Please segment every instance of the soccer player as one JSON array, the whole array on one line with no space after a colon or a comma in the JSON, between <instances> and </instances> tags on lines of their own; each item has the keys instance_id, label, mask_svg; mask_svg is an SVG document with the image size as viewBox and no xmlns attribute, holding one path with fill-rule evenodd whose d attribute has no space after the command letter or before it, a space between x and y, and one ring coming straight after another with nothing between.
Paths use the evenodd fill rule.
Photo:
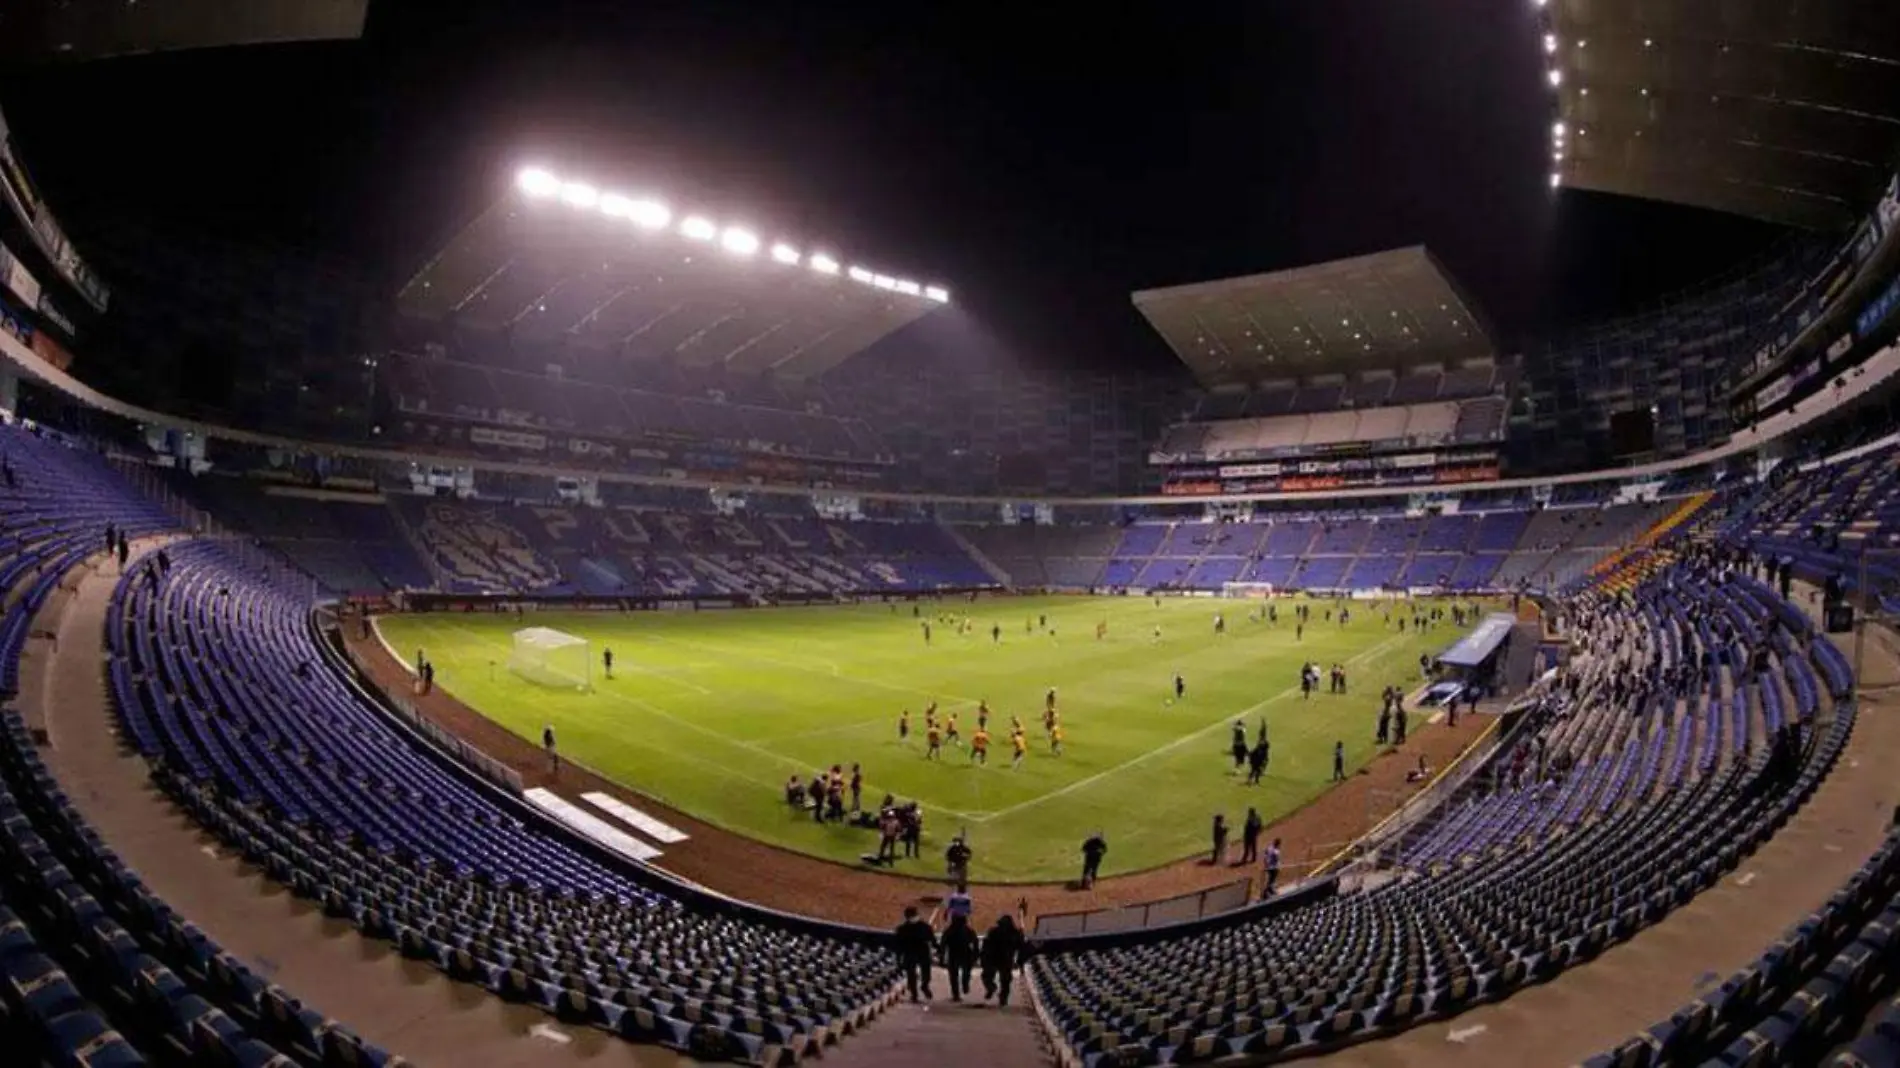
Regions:
<instances>
[{"instance_id":1,"label":"soccer player","mask_svg":"<svg viewBox=\"0 0 1900 1068\"><path fill-rule=\"evenodd\" d=\"M1045 697L1045 711L1052 711L1056 708L1057 702L1057 690L1053 687L1049 687L1046 692Z\"/></svg>"},{"instance_id":2,"label":"soccer player","mask_svg":"<svg viewBox=\"0 0 1900 1068\"><path fill-rule=\"evenodd\" d=\"M957 724L957 715L953 712L946 715L945 720L945 739L952 744L960 744L960 737Z\"/></svg>"},{"instance_id":3,"label":"soccer player","mask_svg":"<svg viewBox=\"0 0 1900 1068\"><path fill-rule=\"evenodd\" d=\"M940 727L933 720L928 724L926 732L927 747L925 759L941 759L941 743L942 739Z\"/></svg>"},{"instance_id":4,"label":"soccer player","mask_svg":"<svg viewBox=\"0 0 1900 1068\"><path fill-rule=\"evenodd\" d=\"M1237 719L1232 727L1230 749L1234 764L1233 774L1238 774L1245 763L1249 752L1244 724L1241 720Z\"/></svg>"},{"instance_id":5,"label":"soccer player","mask_svg":"<svg viewBox=\"0 0 1900 1068\"><path fill-rule=\"evenodd\" d=\"M901 711L898 726L898 731L900 743L906 743L910 730L910 714L907 708Z\"/></svg>"},{"instance_id":6,"label":"soccer player","mask_svg":"<svg viewBox=\"0 0 1900 1068\"><path fill-rule=\"evenodd\" d=\"M1000 624L993 624L992 629L992 634L993 644L1000 644Z\"/></svg>"},{"instance_id":7,"label":"soccer player","mask_svg":"<svg viewBox=\"0 0 1900 1068\"><path fill-rule=\"evenodd\" d=\"M1333 769L1332 782L1345 782L1343 740L1336 741L1333 754Z\"/></svg>"},{"instance_id":8,"label":"soccer player","mask_svg":"<svg viewBox=\"0 0 1900 1068\"><path fill-rule=\"evenodd\" d=\"M1177 671L1174 676L1174 689L1175 699L1178 701L1184 700L1185 684L1183 676Z\"/></svg>"},{"instance_id":9,"label":"soccer player","mask_svg":"<svg viewBox=\"0 0 1900 1068\"><path fill-rule=\"evenodd\" d=\"M1010 737L1013 749L1012 768L1019 768L1025 758L1027 746L1026 736L1021 726L1018 722L1013 726Z\"/></svg>"},{"instance_id":10,"label":"soccer player","mask_svg":"<svg viewBox=\"0 0 1900 1068\"><path fill-rule=\"evenodd\" d=\"M1159 625L1155 625L1153 631L1152 642L1158 644L1162 639L1162 633Z\"/></svg>"},{"instance_id":11,"label":"soccer player","mask_svg":"<svg viewBox=\"0 0 1900 1068\"><path fill-rule=\"evenodd\" d=\"M1216 613L1214 617L1214 632L1217 636L1225 634L1225 625L1223 613Z\"/></svg>"},{"instance_id":12,"label":"soccer player","mask_svg":"<svg viewBox=\"0 0 1900 1068\"><path fill-rule=\"evenodd\" d=\"M1106 621L1098 621L1095 632L1096 638L1099 642L1105 638L1107 631L1107 626Z\"/></svg>"},{"instance_id":13,"label":"soccer player","mask_svg":"<svg viewBox=\"0 0 1900 1068\"><path fill-rule=\"evenodd\" d=\"M603 647L602 655L603 671L604 677L610 681L613 677L613 663L614 657L611 648Z\"/></svg>"},{"instance_id":14,"label":"soccer player","mask_svg":"<svg viewBox=\"0 0 1900 1068\"><path fill-rule=\"evenodd\" d=\"M927 647L931 644L931 624L927 621L922 622L922 633L924 641Z\"/></svg>"},{"instance_id":15,"label":"soccer player","mask_svg":"<svg viewBox=\"0 0 1900 1068\"><path fill-rule=\"evenodd\" d=\"M1043 725L1046 732L1052 730L1057 722L1058 714L1054 706L1046 706L1043 715Z\"/></svg>"},{"instance_id":16,"label":"soccer player","mask_svg":"<svg viewBox=\"0 0 1900 1068\"><path fill-rule=\"evenodd\" d=\"M989 710L986 703L980 703L977 718L979 731L986 730L990 714Z\"/></svg>"},{"instance_id":17,"label":"soccer player","mask_svg":"<svg viewBox=\"0 0 1900 1068\"><path fill-rule=\"evenodd\" d=\"M971 741L971 762L987 765L987 751L990 740L990 735L986 729L979 727L973 734Z\"/></svg>"},{"instance_id":18,"label":"soccer player","mask_svg":"<svg viewBox=\"0 0 1900 1068\"><path fill-rule=\"evenodd\" d=\"M1052 754L1059 757L1062 753L1063 730L1059 722L1055 722L1050 728L1049 732Z\"/></svg>"}]
</instances>

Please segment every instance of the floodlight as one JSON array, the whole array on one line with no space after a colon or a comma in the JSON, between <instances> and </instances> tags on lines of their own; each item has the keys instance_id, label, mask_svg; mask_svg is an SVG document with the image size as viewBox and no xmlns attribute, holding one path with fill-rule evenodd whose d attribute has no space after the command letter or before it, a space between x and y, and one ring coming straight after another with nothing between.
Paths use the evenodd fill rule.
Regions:
<instances>
[{"instance_id":1,"label":"floodlight","mask_svg":"<svg viewBox=\"0 0 1900 1068\"><path fill-rule=\"evenodd\" d=\"M1553 190L1558 188L1561 183L1561 177L1560 173L1553 171L1550 176L1550 185Z\"/></svg>"},{"instance_id":2,"label":"floodlight","mask_svg":"<svg viewBox=\"0 0 1900 1068\"><path fill-rule=\"evenodd\" d=\"M527 168L520 171L517 176L517 186L527 195L535 197L546 197L558 193L562 187L560 181L547 171L536 168Z\"/></svg>"},{"instance_id":3,"label":"floodlight","mask_svg":"<svg viewBox=\"0 0 1900 1068\"><path fill-rule=\"evenodd\" d=\"M871 279L871 284L876 288L890 290L895 288L896 280L890 276L879 274L874 274Z\"/></svg>"},{"instance_id":4,"label":"floodlight","mask_svg":"<svg viewBox=\"0 0 1900 1068\"><path fill-rule=\"evenodd\" d=\"M699 216L689 216L680 223L680 232L686 237L697 240L711 240L717 235L717 229L711 221Z\"/></svg>"},{"instance_id":5,"label":"floodlight","mask_svg":"<svg viewBox=\"0 0 1900 1068\"><path fill-rule=\"evenodd\" d=\"M626 217L631 213L632 203L626 198L618 194L608 193L600 195L597 206L599 211L604 215L616 218Z\"/></svg>"},{"instance_id":6,"label":"floodlight","mask_svg":"<svg viewBox=\"0 0 1900 1068\"><path fill-rule=\"evenodd\" d=\"M895 287L898 292L913 296L921 295L921 286L917 283L913 281L899 279L896 283Z\"/></svg>"},{"instance_id":7,"label":"floodlight","mask_svg":"<svg viewBox=\"0 0 1900 1068\"><path fill-rule=\"evenodd\" d=\"M755 253L760 245L760 239L753 233L740 227L726 227L721 236L721 245L728 251L738 255L749 256Z\"/></svg>"},{"instance_id":8,"label":"floodlight","mask_svg":"<svg viewBox=\"0 0 1900 1068\"><path fill-rule=\"evenodd\" d=\"M665 227L671 219L670 210L660 203L652 200L637 200L629 205L628 216L635 224L648 229L659 229Z\"/></svg>"},{"instance_id":9,"label":"floodlight","mask_svg":"<svg viewBox=\"0 0 1900 1068\"><path fill-rule=\"evenodd\" d=\"M949 292L942 286L925 286L922 294L928 299L940 303L947 303L949 299Z\"/></svg>"},{"instance_id":10,"label":"floodlight","mask_svg":"<svg viewBox=\"0 0 1900 1068\"><path fill-rule=\"evenodd\" d=\"M1546 33L1543 39L1545 49L1548 54L1554 54L1558 48L1558 40L1554 34Z\"/></svg>"},{"instance_id":11,"label":"floodlight","mask_svg":"<svg viewBox=\"0 0 1900 1068\"><path fill-rule=\"evenodd\" d=\"M599 193L594 187L580 182L569 182L561 185L561 196L564 201L573 206L581 208L593 207L599 199Z\"/></svg>"},{"instance_id":12,"label":"floodlight","mask_svg":"<svg viewBox=\"0 0 1900 1068\"><path fill-rule=\"evenodd\" d=\"M840 265L837 260L823 253L815 253L809 258L808 263L811 268L819 273L830 275L837 275L840 270Z\"/></svg>"},{"instance_id":13,"label":"floodlight","mask_svg":"<svg viewBox=\"0 0 1900 1068\"><path fill-rule=\"evenodd\" d=\"M853 266L847 270L847 275L854 281L866 284L871 284L873 280L873 276L871 272L861 267Z\"/></svg>"},{"instance_id":14,"label":"floodlight","mask_svg":"<svg viewBox=\"0 0 1900 1068\"><path fill-rule=\"evenodd\" d=\"M1556 87L1561 85L1563 78L1562 71L1554 68L1548 71L1548 79L1551 86Z\"/></svg>"},{"instance_id":15,"label":"floodlight","mask_svg":"<svg viewBox=\"0 0 1900 1068\"><path fill-rule=\"evenodd\" d=\"M1561 140L1566 136L1567 130L1565 123L1559 121L1553 124L1552 131L1553 135L1556 139Z\"/></svg>"},{"instance_id":16,"label":"floodlight","mask_svg":"<svg viewBox=\"0 0 1900 1068\"><path fill-rule=\"evenodd\" d=\"M772 245L771 256L776 262L791 265L797 265L801 259L800 253L790 246L782 243Z\"/></svg>"}]
</instances>

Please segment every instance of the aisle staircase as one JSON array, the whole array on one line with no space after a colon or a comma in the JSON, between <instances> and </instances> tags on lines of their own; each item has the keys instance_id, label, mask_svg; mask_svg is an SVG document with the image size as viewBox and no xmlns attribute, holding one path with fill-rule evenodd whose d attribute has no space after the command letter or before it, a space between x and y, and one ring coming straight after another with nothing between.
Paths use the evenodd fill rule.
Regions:
<instances>
[{"instance_id":1,"label":"aisle staircase","mask_svg":"<svg viewBox=\"0 0 1900 1068\"><path fill-rule=\"evenodd\" d=\"M1593 578L1600 579L1626 569L1624 565L1648 558L1652 555L1649 551L1659 545L1667 535L1689 521L1716 496L1712 491L1704 491L1686 498L1674 509L1628 545L1614 552L1592 567L1590 574Z\"/></svg>"},{"instance_id":2,"label":"aisle staircase","mask_svg":"<svg viewBox=\"0 0 1900 1068\"><path fill-rule=\"evenodd\" d=\"M852 1037L850 1042L823 1051L826 1068L970 1068L1054 1068L1056 1061L1042 1029L1035 1024L1027 971L1016 977L1012 1006L1006 1010L974 999L959 1003L949 1000L948 973L939 967L934 974L935 1001L919 1004L899 1003Z\"/></svg>"},{"instance_id":3,"label":"aisle staircase","mask_svg":"<svg viewBox=\"0 0 1900 1068\"><path fill-rule=\"evenodd\" d=\"M1013 588L1015 584L1007 571L1000 566L952 524L940 522L938 525L950 538L963 551L988 575L1001 586Z\"/></svg>"}]
</instances>

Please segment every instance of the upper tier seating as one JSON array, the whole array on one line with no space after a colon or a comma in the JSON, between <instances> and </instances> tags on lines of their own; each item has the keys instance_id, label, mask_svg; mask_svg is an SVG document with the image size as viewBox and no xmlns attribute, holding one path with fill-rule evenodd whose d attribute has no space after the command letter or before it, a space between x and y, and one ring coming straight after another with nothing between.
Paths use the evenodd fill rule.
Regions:
<instances>
[{"instance_id":1,"label":"upper tier seating","mask_svg":"<svg viewBox=\"0 0 1900 1068\"><path fill-rule=\"evenodd\" d=\"M1175 455L1204 457L1214 461L1317 448L1355 442L1386 442L1398 446L1429 446L1461 441L1492 441L1502 433L1506 405L1501 397L1488 397L1466 401L1433 401L1403 405L1231 419L1217 422L1192 422L1169 427L1157 451Z\"/></svg>"}]
</instances>

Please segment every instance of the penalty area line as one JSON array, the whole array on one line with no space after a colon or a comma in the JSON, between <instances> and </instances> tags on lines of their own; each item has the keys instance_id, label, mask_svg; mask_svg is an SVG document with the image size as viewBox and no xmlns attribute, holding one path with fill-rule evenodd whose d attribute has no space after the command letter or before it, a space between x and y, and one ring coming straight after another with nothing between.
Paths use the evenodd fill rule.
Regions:
<instances>
[{"instance_id":1,"label":"penalty area line","mask_svg":"<svg viewBox=\"0 0 1900 1068\"><path fill-rule=\"evenodd\" d=\"M976 822L985 822L1031 808L1082 789L1195 741L1236 718L1243 719L1298 693L1298 686L1292 686L1238 712L1224 713L1220 719L1166 744L1150 750L1122 763L1047 793L994 812ZM1355 665L1379 654L1403 640L1395 635L1349 659L1345 663Z\"/></svg>"}]
</instances>

